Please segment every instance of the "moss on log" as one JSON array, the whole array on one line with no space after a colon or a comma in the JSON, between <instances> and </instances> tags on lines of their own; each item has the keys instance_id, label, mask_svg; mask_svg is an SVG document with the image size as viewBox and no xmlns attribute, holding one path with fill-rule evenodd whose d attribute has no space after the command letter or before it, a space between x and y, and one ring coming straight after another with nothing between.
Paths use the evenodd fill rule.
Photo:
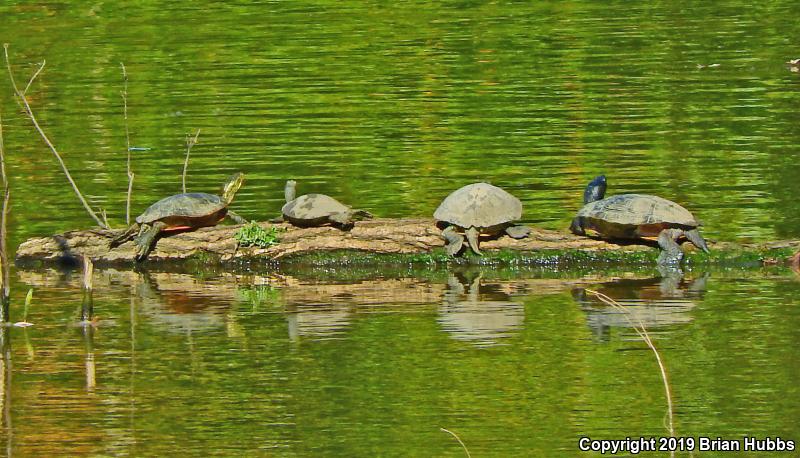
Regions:
<instances>
[{"instance_id":1,"label":"moss on log","mask_svg":"<svg viewBox=\"0 0 800 458\"><path fill-rule=\"evenodd\" d=\"M282 230L278 244L267 248L239 246L234 236L240 225L224 225L161 237L145 263L186 262L201 262L205 264L251 263L267 264L304 263L320 264L339 263L441 262L449 261L443 253L444 241L432 219L376 219L357 223L349 232L330 227L299 228L286 224L258 223L265 229L276 227ZM486 254L481 258L470 256L455 262L552 264L599 262L654 263L658 253L657 247L638 244L618 244L587 237L581 237L565 232L532 228L530 238L515 240L506 236L482 239L481 248ZM120 231L92 229L30 239L20 245L15 255L19 265L67 263L75 263L85 255L100 265L133 265L135 255L133 242L127 242L112 251L108 242ZM711 243L712 255L699 254L689 243L684 245L690 263L760 264L771 259L782 260L800 248L800 241L783 241L769 243L740 245L728 243Z\"/></svg>"}]
</instances>

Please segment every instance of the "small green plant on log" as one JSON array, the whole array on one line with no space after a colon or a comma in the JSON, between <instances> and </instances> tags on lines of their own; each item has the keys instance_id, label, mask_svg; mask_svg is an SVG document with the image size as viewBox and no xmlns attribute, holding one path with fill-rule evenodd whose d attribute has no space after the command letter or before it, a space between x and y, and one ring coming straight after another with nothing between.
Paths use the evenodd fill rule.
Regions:
<instances>
[{"instance_id":1,"label":"small green plant on log","mask_svg":"<svg viewBox=\"0 0 800 458\"><path fill-rule=\"evenodd\" d=\"M256 246L262 248L267 248L276 245L280 242L279 235L284 231L280 228L272 227L265 229L254 222L250 222L241 227L234 235L239 245L243 247Z\"/></svg>"}]
</instances>

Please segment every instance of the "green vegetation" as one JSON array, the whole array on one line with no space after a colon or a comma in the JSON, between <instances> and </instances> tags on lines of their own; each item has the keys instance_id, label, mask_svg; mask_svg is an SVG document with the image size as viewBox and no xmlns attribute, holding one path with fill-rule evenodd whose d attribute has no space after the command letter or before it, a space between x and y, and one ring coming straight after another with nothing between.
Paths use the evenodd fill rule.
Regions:
<instances>
[{"instance_id":1,"label":"green vegetation","mask_svg":"<svg viewBox=\"0 0 800 458\"><path fill-rule=\"evenodd\" d=\"M246 247L255 246L262 248L267 248L278 244L280 240L278 235L285 230L276 227L272 227L265 229L255 222L251 222L246 224L236 232L234 236L240 246Z\"/></svg>"},{"instance_id":2,"label":"green vegetation","mask_svg":"<svg viewBox=\"0 0 800 458\"><path fill-rule=\"evenodd\" d=\"M562 267L577 268L583 267L616 265L637 266L655 266L659 251L655 249L649 250L606 250L592 251L571 249L561 250L521 251L511 250L485 251L483 256L469 255L457 258L450 258L440 248L428 253L402 254L381 254L350 250L342 250L310 253L298 255L281 261L281 265L352 266L376 264L388 265L411 264L465 266L473 265L532 266ZM737 248L714 250L709 254L693 251L687 253L685 261L686 265L700 266L707 265L730 267L752 267L761 266L765 261L785 259L793 253L790 248L736 247Z\"/></svg>"}]
</instances>

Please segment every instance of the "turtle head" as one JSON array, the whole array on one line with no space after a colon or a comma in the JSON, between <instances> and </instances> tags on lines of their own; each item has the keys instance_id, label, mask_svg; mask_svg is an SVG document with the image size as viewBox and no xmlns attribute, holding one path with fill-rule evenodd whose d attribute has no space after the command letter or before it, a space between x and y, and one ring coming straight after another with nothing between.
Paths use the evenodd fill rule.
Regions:
<instances>
[{"instance_id":1,"label":"turtle head","mask_svg":"<svg viewBox=\"0 0 800 458\"><path fill-rule=\"evenodd\" d=\"M605 193L607 186L607 181L605 175L600 175L593 179L587 186L584 193L584 205L604 198Z\"/></svg>"},{"instance_id":2,"label":"turtle head","mask_svg":"<svg viewBox=\"0 0 800 458\"><path fill-rule=\"evenodd\" d=\"M231 176L226 182L223 186L221 196L222 200L228 204L232 202L234 197L236 193L244 182L244 174L240 172Z\"/></svg>"},{"instance_id":3,"label":"turtle head","mask_svg":"<svg viewBox=\"0 0 800 458\"><path fill-rule=\"evenodd\" d=\"M296 195L296 180L288 180L285 185L284 191L286 203L290 202L295 199Z\"/></svg>"}]
</instances>

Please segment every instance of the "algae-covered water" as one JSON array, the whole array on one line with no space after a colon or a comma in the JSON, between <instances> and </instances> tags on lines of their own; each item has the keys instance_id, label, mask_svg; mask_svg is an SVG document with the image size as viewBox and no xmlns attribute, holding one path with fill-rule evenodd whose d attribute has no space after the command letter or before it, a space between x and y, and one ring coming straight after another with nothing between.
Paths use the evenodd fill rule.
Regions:
<instances>
[{"instance_id":1,"label":"algae-covered water","mask_svg":"<svg viewBox=\"0 0 800 458\"><path fill-rule=\"evenodd\" d=\"M299 192L323 192L382 217L428 217L447 193L473 181L490 181L521 198L524 223L563 230L581 204L582 186L601 172L609 177L609 193L647 192L677 201L696 214L710 240L742 242L800 238L799 179L800 75L783 62L798 56L799 6L789 1L721 2L236 2L6 2L0 5L0 42L8 43L12 69L22 87L45 59L46 65L26 94L38 119L59 150L92 207L105 210L113 227L124 226L127 183L122 63L128 73L127 102L133 173L133 216L161 197L180 191L187 135L201 131L188 163L188 190L214 192L230 173L245 171L248 180L231 208L248 219L263 220L278 215L286 179L297 179ZM403 265L388 267L323 267L225 272L196 266L184 271L98 269L94 276L95 327L76 327L82 299L78 271L12 269L12 320L22 320L26 292L35 289L27 317L34 327L6 329L0 446L9 456L465 456L455 432L473 456L576 456L579 438L619 439L666 435L664 385L654 356L623 316L593 299L584 289L598 289L621 301L648 329L667 369L673 397L676 436L739 439L746 435L798 440L797 276L786 268L690 267L683 276L641 267L602 264L573 269ZM25 239L93 225L51 155L16 103L5 68L0 73L0 111L11 194L9 251ZM774 453L694 453L698 456L787 456Z\"/></svg>"}]
</instances>

